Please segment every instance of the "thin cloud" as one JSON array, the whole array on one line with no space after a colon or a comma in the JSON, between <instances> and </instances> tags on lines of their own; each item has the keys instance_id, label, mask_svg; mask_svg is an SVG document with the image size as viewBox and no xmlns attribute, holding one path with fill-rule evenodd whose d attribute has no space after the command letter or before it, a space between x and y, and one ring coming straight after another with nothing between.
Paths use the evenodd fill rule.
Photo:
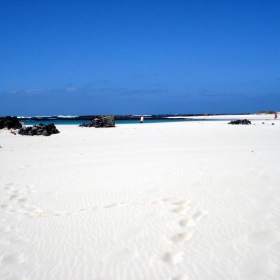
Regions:
<instances>
[{"instance_id":1,"label":"thin cloud","mask_svg":"<svg viewBox=\"0 0 280 280\"><path fill-rule=\"evenodd\" d=\"M68 91L72 92L77 91L77 88L73 87L69 87L65 88L65 91Z\"/></svg>"},{"instance_id":2,"label":"thin cloud","mask_svg":"<svg viewBox=\"0 0 280 280\"><path fill-rule=\"evenodd\" d=\"M165 89L157 88L159 89L144 89L132 90L128 90L124 92L125 94L130 95L140 95L138 94L143 95L141 94L148 95L161 94L165 94L169 93L169 90Z\"/></svg>"},{"instance_id":3,"label":"thin cloud","mask_svg":"<svg viewBox=\"0 0 280 280\"><path fill-rule=\"evenodd\" d=\"M24 91L25 93L30 94L39 94L45 91L42 89L28 89Z\"/></svg>"},{"instance_id":4,"label":"thin cloud","mask_svg":"<svg viewBox=\"0 0 280 280\"><path fill-rule=\"evenodd\" d=\"M13 95L20 94L34 94L41 93L45 90L39 89L25 89L23 90L14 90L6 92L1 93L4 94Z\"/></svg>"},{"instance_id":5,"label":"thin cloud","mask_svg":"<svg viewBox=\"0 0 280 280\"><path fill-rule=\"evenodd\" d=\"M84 96L94 95L119 96L120 98L125 95L130 96L148 95L152 96L167 95L169 92L169 90L163 88L137 89L131 89L124 87L105 87L107 86L99 87L94 87L91 83L90 87L88 83L87 85L82 87L78 87L68 86L64 88L53 88L43 89L37 88L39 89L32 88L28 89L14 90L8 92L4 92L1 94L18 95L22 96L27 95L42 95L40 96L49 95L62 95L64 94L68 96L71 95Z\"/></svg>"},{"instance_id":6,"label":"thin cloud","mask_svg":"<svg viewBox=\"0 0 280 280\"><path fill-rule=\"evenodd\" d=\"M16 94L20 91L15 90L11 90L13 91L10 91L2 93L2 94L6 94L4 93L11 95Z\"/></svg>"}]
</instances>

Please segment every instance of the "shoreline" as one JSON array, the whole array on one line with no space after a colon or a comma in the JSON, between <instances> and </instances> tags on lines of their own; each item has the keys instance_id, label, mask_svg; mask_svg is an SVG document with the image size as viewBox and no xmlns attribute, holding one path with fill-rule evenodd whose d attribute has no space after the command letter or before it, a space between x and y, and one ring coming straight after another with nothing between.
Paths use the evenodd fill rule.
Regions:
<instances>
[{"instance_id":1,"label":"shoreline","mask_svg":"<svg viewBox=\"0 0 280 280\"><path fill-rule=\"evenodd\" d=\"M167 114L135 115L114 115L115 120L140 120L141 116L142 116L146 119L153 120L157 120L169 118L199 118L208 117L221 118L230 116L234 117L235 116L245 116L264 115L268 116L274 114L267 114L251 113L247 113L245 114L180 114ZM70 116L54 115L52 116L18 116L19 119L24 121L27 120L39 121L58 120L91 120L97 117L101 117L103 115L90 115Z\"/></svg>"},{"instance_id":2,"label":"shoreline","mask_svg":"<svg viewBox=\"0 0 280 280\"><path fill-rule=\"evenodd\" d=\"M170 117L168 118L183 118L190 119L188 118L195 119L199 119L203 120L212 119L221 119L230 120L239 119L258 120L274 120L274 114L247 114L245 115L210 115L208 116L204 115L189 117L182 116ZM279 115L279 111L277 114Z\"/></svg>"},{"instance_id":3,"label":"shoreline","mask_svg":"<svg viewBox=\"0 0 280 280\"><path fill-rule=\"evenodd\" d=\"M253 114L249 115L230 115L206 116L204 115L188 117L189 116L177 116L153 119L148 118L143 121L142 125L156 123L166 123L176 121L181 122L180 121L184 122L184 120L188 120L192 122L199 121L201 122L206 121L223 121L228 122L232 120L247 119L251 121L277 121L278 119L275 120L273 114ZM26 126L30 126L41 122L46 124L49 123L53 123L57 126L62 125L69 125L78 126L84 122L88 120L72 120L74 119L68 120L62 119L60 120L35 120L29 121L31 120L22 121ZM124 119L122 120L115 120L116 126L123 125L127 125L140 124L140 119ZM65 123L58 123L63 122Z\"/></svg>"}]
</instances>

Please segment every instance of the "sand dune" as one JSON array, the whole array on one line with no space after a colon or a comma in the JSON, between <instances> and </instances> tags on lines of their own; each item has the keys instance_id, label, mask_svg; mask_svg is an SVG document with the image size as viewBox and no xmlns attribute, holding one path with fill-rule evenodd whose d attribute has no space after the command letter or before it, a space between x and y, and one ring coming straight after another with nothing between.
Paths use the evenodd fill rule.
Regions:
<instances>
[{"instance_id":1,"label":"sand dune","mask_svg":"<svg viewBox=\"0 0 280 280\"><path fill-rule=\"evenodd\" d=\"M277 121L271 119L264 124L258 119L250 126L232 126L223 121L120 125L112 129L79 128L72 126L59 126L60 134L49 137L26 137L12 134L4 130L0 131L0 268L0 279L47 280L51 279L140 280L249 279L280 279L279 259L280 255L280 177L278 169L280 150L279 141L280 129Z\"/></svg>"}]
</instances>

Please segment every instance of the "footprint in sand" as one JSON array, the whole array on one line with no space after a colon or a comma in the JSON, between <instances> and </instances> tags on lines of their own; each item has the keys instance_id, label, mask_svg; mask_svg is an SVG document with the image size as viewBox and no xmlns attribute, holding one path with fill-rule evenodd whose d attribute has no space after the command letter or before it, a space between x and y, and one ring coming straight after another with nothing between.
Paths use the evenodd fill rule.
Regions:
<instances>
[{"instance_id":1,"label":"footprint in sand","mask_svg":"<svg viewBox=\"0 0 280 280\"><path fill-rule=\"evenodd\" d=\"M57 211L58 212L53 212L53 215L58 216L64 216L75 215L78 213L76 212L71 213L71 212Z\"/></svg>"},{"instance_id":2,"label":"footprint in sand","mask_svg":"<svg viewBox=\"0 0 280 280\"><path fill-rule=\"evenodd\" d=\"M163 259L165 261L171 264L177 264L183 261L183 253L180 251L176 251L172 252L169 252L164 254Z\"/></svg>"},{"instance_id":3,"label":"footprint in sand","mask_svg":"<svg viewBox=\"0 0 280 280\"><path fill-rule=\"evenodd\" d=\"M11 208L10 204L4 204L0 205L0 206L2 209L6 209Z\"/></svg>"},{"instance_id":4,"label":"footprint in sand","mask_svg":"<svg viewBox=\"0 0 280 280\"><path fill-rule=\"evenodd\" d=\"M192 217L193 220L196 221L200 221L204 216L209 214L209 211L205 210L200 210L196 212Z\"/></svg>"},{"instance_id":5,"label":"footprint in sand","mask_svg":"<svg viewBox=\"0 0 280 280\"><path fill-rule=\"evenodd\" d=\"M87 212L89 210L86 208L82 208L84 209L81 209L77 212Z\"/></svg>"},{"instance_id":6,"label":"footprint in sand","mask_svg":"<svg viewBox=\"0 0 280 280\"><path fill-rule=\"evenodd\" d=\"M210 212L203 210L194 211L196 210L190 202L178 197L168 197L163 199L147 202L134 201L119 203L114 203L103 206L95 206L83 208L75 212L56 211L51 213L45 212L35 206L29 206L27 205L16 211L33 218L42 218L48 216L62 216L77 215L82 213L95 211L100 208L107 209L126 205L130 206L138 204L138 205L155 206L166 205L166 207L173 207L169 210L174 213L179 214L181 218L177 223L186 230L182 232L177 233L170 237L170 240L177 244L182 244L190 240L193 235L193 228L203 217ZM7 203L0 205L4 209L12 208L15 202L19 203L18 205L22 207L28 200L21 194L25 192L19 192L11 183L6 185L6 188L10 190L10 200L14 200L11 205ZM167 252L162 256L162 260L173 266L182 262L184 254L180 251L173 251L171 252ZM25 263L24 255L20 253L12 253L2 257L0 263L7 265ZM30 241L30 239L26 237L13 235L6 242L13 243L23 244ZM131 231L129 230L122 233L126 235L128 240L131 237L135 238L135 236L141 232L139 229ZM172 280L188 280L189 278L185 273L172 278ZM27 193L35 193L34 185L26 187ZM0 228L0 231L5 232L11 230L7 227L3 228ZM254 237L250 236L249 238L252 243L255 243ZM11 279L25 280L23 278L17 278L17 276ZM14 192L11 192L12 188Z\"/></svg>"},{"instance_id":7,"label":"footprint in sand","mask_svg":"<svg viewBox=\"0 0 280 280\"><path fill-rule=\"evenodd\" d=\"M26 192L33 194L37 193L37 191L35 190L31 190L33 189L29 190Z\"/></svg>"},{"instance_id":8,"label":"footprint in sand","mask_svg":"<svg viewBox=\"0 0 280 280\"><path fill-rule=\"evenodd\" d=\"M183 243L191 239L193 235L193 232L190 230L191 231L179 233L172 236L171 239L174 243Z\"/></svg>"},{"instance_id":9,"label":"footprint in sand","mask_svg":"<svg viewBox=\"0 0 280 280\"><path fill-rule=\"evenodd\" d=\"M95 206L96 207L91 207L83 208L75 212L68 212L69 214L76 215L80 213L87 212L91 212L95 211L99 209L99 207Z\"/></svg>"},{"instance_id":10,"label":"footprint in sand","mask_svg":"<svg viewBox=\"0 0 280 280\"><path fill-rule=\"evenodd\" d=\"M37 212L29 212L29 216L36 218L38 218L47 217L48 215L48 213L40 211L35 211Z\"/></svg>"},{"instance_id":11,"label":"footprint in sand","mask_svg":"<svg viewBox=\"0 0 280 280\"><path fill-rule=\"evenodd\" d=\"M121 205L117 203L113 203L113 204L108 205L103 208L112 208L120 206Z\"/></svg>"},{"instance_id":12,"label":"footprint in sand","mask_svg":"<svg viewBox=\"0 0 280 280\"><path fill-rule=\"evenodd\" d=\"M181 201L180 201L172 203L173 205L180 206L185 206L189 204L191 202L183 200Z\"/></svg>"},{"instance_id":13,"label":"footprint in sand","mask_svg":"<svg viewBox=\"0 0 280 280\"><path fill-rule=\"evenodd\" d=\"M16 189L15 189L11 191L13 192L12 193L15 195L19 195L23 192Z\"/></svg>"},{"instance_id":14,"label":"footprint in sand","mask_svg":"<svg viewBox=\"0 0 280 280\"><path fill-rule=\"evenodd\" d=\"M185 274L180 274L182 275L178 275L177 277L172 278L172 280L189 280L190 278Z\"/></svg>"},{"instance_id":15,"label":"footprint in sand","mask_svg":"<svg viewBox=\"0 0 280 280\"><path fill-rule=\"evenodd\" d=\"M179 224L183 227L193 227L195 226L195 222L194 222L193 218L189 217L190 218L181 219L179 222Z\"/></svg>"},{"instance_id":16,"label":"footprint in sand","mask_svg":"<svg viewBox=\"0 0 280 280\"><path fill-rule=\"evenodd\" d=\"M163 203L161 200L155 200L157 201L152 201L148 203L151 205L159 205Z\"/></svg>"},{"instance_id":17,"label":"footprint in sand","mask_svg":"<svg viewBox=\"0 0 280 280\"><path fill-rule=\"evenodd\" d=\"M12 195L10 196L10 200L18 199L19 197L19 195L17 194Z\"/></svg>"},{"instance_id":18,"label":"footprint in sand","mask_svg":"<svg viewBox=\"0 0 280 280\"><path fill-rule=\"evenodd\" d=\"M178 214L183 214L187 212L190 208L190 206L181 206L176 208L172 211Z\"/></svg>"},{"instance_id":19,"label":"footprint in sand","mask_svg":"<svg viewBox=\"0 0 280 280\"><path fill-rule=\"evenodd\" d=\"M128 205L142 205L145 203L137 201L133 201L131 202L127 202L115 203L108 205L107 205L102 208L111 208L123 206Z\"/></svg>"},{"instance_id":20,"label":"footprint in sand","mask_svg":"<svg viewBox=\"0 0 280 280\"><path fill-rule=\"evenodd\" d=\"M27 187L27 192L30 193L36 193L37 192L34 188L36 187L33 185L31 185Z\"/></svg>"}]
</instances>

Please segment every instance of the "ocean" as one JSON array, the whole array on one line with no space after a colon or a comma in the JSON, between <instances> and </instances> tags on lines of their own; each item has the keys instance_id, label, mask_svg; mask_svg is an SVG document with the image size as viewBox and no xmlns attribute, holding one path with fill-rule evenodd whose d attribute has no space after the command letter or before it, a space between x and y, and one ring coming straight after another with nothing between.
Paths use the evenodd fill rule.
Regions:
<instances>
[{"instance_id":1,"label":"ocean","mask_svg":"<svg viewBox=\"0 0 280 280\"><path fill-rule=\"evenodd\" d=\"M88 120L82 120L84 119L76 120L57 120L53 119L55 120L28 120L20 121L27 125L27 126L31 125L35 125L41 123L46 124L53 123L56 125L77 125L77 126L85 122L91 122ZM157 123L166 123L177 122L181 122L198 121L194 119L146 119L145 118L144 123L144 124ZM139 122L141 121L133 119L135 120L115 120L115 124L117 125L130 124L134 124L141 123Z\"/></svg>"}]
</instances>

